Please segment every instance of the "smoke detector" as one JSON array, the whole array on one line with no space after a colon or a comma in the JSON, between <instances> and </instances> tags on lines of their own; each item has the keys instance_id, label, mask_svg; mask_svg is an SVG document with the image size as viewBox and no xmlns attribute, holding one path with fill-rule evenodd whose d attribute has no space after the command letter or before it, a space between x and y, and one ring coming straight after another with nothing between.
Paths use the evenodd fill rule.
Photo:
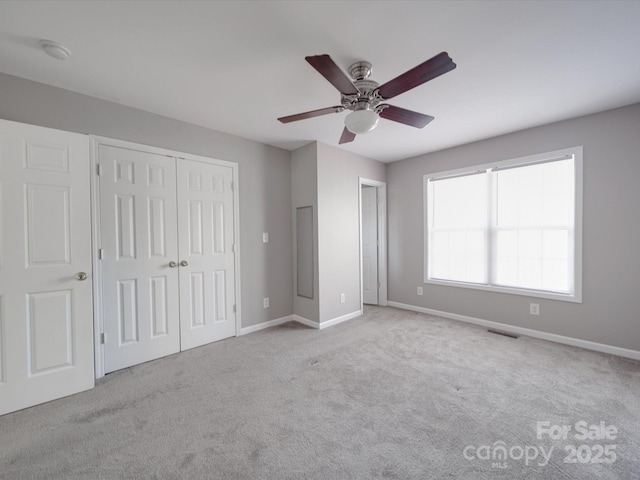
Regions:
<instances>
[{"instance_id":1,"label":"smoke detector","mask_svg":"<svg viewBox=\"0 0 640 480\"><path fill-rule=\"evenodd\" d=\"M40 45L46 54L50 56L59 60L65 60L70 56L71 52L67 48L56 42L48 40L40 40Z\"/></svg>"}]
</instances>

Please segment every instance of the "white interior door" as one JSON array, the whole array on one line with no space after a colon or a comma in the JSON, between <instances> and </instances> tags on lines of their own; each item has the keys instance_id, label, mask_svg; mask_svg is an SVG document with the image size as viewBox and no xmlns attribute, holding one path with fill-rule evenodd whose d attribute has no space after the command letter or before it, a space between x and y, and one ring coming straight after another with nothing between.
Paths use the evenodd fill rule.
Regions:
<instances>
[{"instance_id":1,"label":"white interior door","mask_svg":"<svg viewBox=\"0 0 640 480\"><path fill-rule=\"evenodd\" d=\"M178 280L178 266L175 159L160 155L111 146L99 145L100 180L100 212L103 321L105 334L104 363L106 373L178 352L180 348Z\"/></svg>"},{"instance_id":2,"label":"white interior door","mask_svg":"<svg viewBox=\"0 0 640 480\"><path fill-rule=\"evenodd\" d=\"M91 276L91 244L89 154L89 141L87 136L0 120L0 415L92 388L94 383L92 299Z\"/></svg>"},{"instance_id":3,"label":"white interior door","mask_svg":"<svg viewBox=\"0 0 640 480\"><path fill-rule=\"evenodd\" d=\"M366 304L378 305L378 226L377 221L378 215L377 208L378 204L377 197L377 188L370 186L362 186L362 274L363 302Z\"/></svg>"},{"instance_id":4,"label":"white interior door","mask_svg":"<svg viewBox=\"0 0 640 480\"><path fill-rule=\"evenodd\" d=\"M181 349L185 350L236 335L234 248L234 212L232 184L233 174L232 168L197 161L178 159L178 226L179 230Z\"/></svg>"}]
</instances>

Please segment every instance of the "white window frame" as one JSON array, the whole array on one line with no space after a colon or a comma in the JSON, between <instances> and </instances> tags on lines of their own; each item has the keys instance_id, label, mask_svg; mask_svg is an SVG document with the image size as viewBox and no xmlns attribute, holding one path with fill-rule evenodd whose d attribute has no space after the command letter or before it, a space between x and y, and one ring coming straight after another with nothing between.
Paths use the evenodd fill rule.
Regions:
<instances>
[{"instance_id":1,"label":"white window frame","mask_svg":"<svg viewBox=\"0 0 640 480\"><path fill-rule=\"evenodd\" d=\"M578 146L569 148L528 156L464 168L423 175L424 250L424 283L519 295L530 297L551 299L578 303L582 303L582 234L583 212L583 146ZM429 181L433 179L441 179L508 167L514 167L546 162L570 157L574 158L574 212L573 279L574 290L572 294L568 294L514 287L507 287L488 284L481 284L435 279L429 278L429 236L430 206L433 200L430 196Z\"/></svg>"}]
</instances>

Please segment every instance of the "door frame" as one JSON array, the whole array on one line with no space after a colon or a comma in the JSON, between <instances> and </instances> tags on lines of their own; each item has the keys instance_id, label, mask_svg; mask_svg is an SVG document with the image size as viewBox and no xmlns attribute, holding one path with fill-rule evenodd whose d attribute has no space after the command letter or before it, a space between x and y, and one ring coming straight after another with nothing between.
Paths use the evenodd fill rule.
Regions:
<instances>
[{"instance_id":1,"label":"door frame","mask_svg":"<svg viewBox=\"0 0 640 480\"><path fill-rule=\"evenodd\" d=\"M362 312L364 307L363 294L363 270L362 259L363 249L362 244L363 240L362 225L362 186L368 186L375 187L377 191L378 205L377 225L378 233L378 237L380 244L378 248L378 281L380 285L378 292L378 305L386 307L388 298L387 283L387 237L386 232L387 216L386 193L386 182L359 177L358 191L359 205L359 253L360 275L359 279L360 295L360 308Z\"/></svg>"},{"instance_id":2,"label":"door frame","mask_svg":"<svg viewBox=\"0 0 640 480\"><path fill-rule=\"evenodd\" d=\"M91 163L90 167L91 177L92 249L94 301L94 339L95 375L96 379L104 377L104 346L102 340L104 329L102 287L102 272L99 251L101 247L100 214L100 185L98 171L99 149L101 145L123 148L171 157L179 161L180 159L200 162L232 168L233 175L234 227L234 258L235 280L234 290L236 310L236 327L235 336L239 336L241 332L241 311L240 244L239 185L238 164L233 162L136 143L89 134L91 147Z\"/></svg>"}]
</instances>

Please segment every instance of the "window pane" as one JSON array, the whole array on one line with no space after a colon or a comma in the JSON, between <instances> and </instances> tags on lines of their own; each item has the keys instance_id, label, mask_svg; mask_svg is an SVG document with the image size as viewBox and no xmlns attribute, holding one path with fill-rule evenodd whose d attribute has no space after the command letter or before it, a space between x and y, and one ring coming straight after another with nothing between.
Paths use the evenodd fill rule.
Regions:
<instances>
[{"instance_id":1,"label":"window pane","mask_svg":"<svg viewBox=\"0 0 640 480\"><path fill-rule=\"evenodd\" d=\"M542 268L541 259L535 258L520 257L518 263L518 283L514 286L533 289L540 289L542 285Z\"/></svg>"},{"instance_id":2,"label":"window pane","mask_svg":"<svg viewBox=\"0 0 640 480\"><path fill-rule=\"evenodd\" d=\"M565 292L569 290L568 282L569 252L569 232L565 230L521 230L511 229L496 232L496 268L495 281L497 285Z\"/></svg>"},{"instance_id":3,"label":"window pane","mask_svg":"<svg viewBox=\"0 0 640 480\"><path fill-rule=\"evenodd\" d=\"M542 289L550 291L565 292L569 292L568 273L568 262L563 260L549 259L543 259L543 278Z\"/></svg>"},{"instance_id":4,"label":"window pane","mask_svg":"<svg viewBox=\"0 0 640 480\"><path fill-rule=\"evenodd\" d=\"M540 287L542 283L542 271L541 267L543 247L543 232L539 230L513 230L498 231L496 250L496 284L501 285L535 289Z\"/></svg>"},{"instance_id":5,"label":"window pane","mask_svg":"<svg viewBox=\"0 0 640 480\"><path fill-rule=\"evenodd\" d=\"M572 160L559 161L509 169L495 172L497 197L496 211L497 215L497 226L533 226L550 225L566 226L572 223L572 194L573 190L571 186L572 176Z\"/></svg>"},{"instance_id":6,"label":"window pane","mask_svg":"<svg viewBox=\"0 0 640 480\"><path fill-rule=\"evenodd\" d=\"M571 214L572 216L571 205L569 195L562 196L550 196L543 199L542 207L543 211L542 218L545 225L550 226L568 226L571 222Z\"/></svg>"},{"instance_id":7,"label":"window pane","mask_svg":"<svg viewBox=\"0 0 640 480\"><path fill-rule=\"evenodd\" d=\"M449 228L472 228L485 227L487 223L487 174L473 175L449 179L438 180L432 183L434 204L433 209L433 225L434 229Z\"/></svg>"},{"instance_id":8,"label":"window pane","mask_svg":"<svg viewBox=\"0 0 640 480\"><path fill-rule=\"evenodd\" d=\"M518 232L515 230L506 230L504 231L499 231L497 235L497 254L499 258L517 258L518 254Z\"/></svg>"},{"instance_id":9,"label":"window pane","mask_svg":"<svg viewBox=\"0 0 640 480\"><path fill-rule=\"evenodd\" d=\"M573 191L572 184L572 173L571 162L567 160L544 164L543 187L542 203L543 201L543 223L548 226L556 225L559 226L566 226L573 223L572 216L573 204L572 195Z\"/></svg>"},{"instance_id":10,"label":"window pane","mask_svg":"<svg viewBox=\"0 0 640 480\"><path fill-rule=\"evenodd\" d=\"M519 167L496 171L494 179L496 191L495 216L496 240L493 278L498 285L550 291L569 292L569 261L571 253L569 246L570 233L573 227L573 159Z\"/></svg>"},{"instance_id":11,"label":"window pane","mask_svg":"<svg viewBox=\"0 0 640 480\"><path fill-rule=\"evenodd\" d=\"M436 279L477 283L486 283L486 273L487 269L486 258L486 243L484 231L457 231L438 231L433 234L431 258L431 268L430 277Z\"/></svg>"},{"instance_id":12,"label":"window pane","mask_svg":"<svg viewBox=\"0 0 640 480\"><path fill-rule=\"evenodd\" d=\"M518 240L519 257L521 258L540 259L542 254L542 232L539 230L521 230L518 236Z\"/></svg>"},{"instance_id":13,"label":"window pane","mask_svg":"<svg viewBox=\"0 0 640 480\"><path fill-rule=\"evenodd\" d=\"M478 283L487 283L486 274L487 267L486 260L486 248L485 235L483 231L477 231L473 232L467 232L466 237L466 277L464 281Z\"/></svg>"},{"instance_id":14,"label":"window pane","mask_svg":"<svg viewBox=\"0 0 640 480\"><path fill-rule=\"evenodd\" d=\"M495 174L497 191L497 226L511 226L539 224L541 220L542 212L541 192L542 178L542 172L532 167L524 167L499 171Z\"/></svg>"},{"instance_id":15,"label":"window pane","mask_svg":"<svg viewBox=\"0 0 640 480\"><path fill-rule=\"evenodd\" d=\"M514 286L518 284L518 262L516 257L502 257L497 259L497 277L495 281L496 285Z\"/></svg>"},{"instance_id":16,"label":"window pane","mask_svg":"<svg viewBox=\"0 0 640 480\"><path fill-rule=\"evenodd\" d=\"M487 272L486 241L488 198L487 173L439 180L431 182L432 196L431 216L429 226L431 242L430 247L430 278L476 283L486 283Z\"/></svg>"},{"instance_id":17,"label":"window pane","mask_svg":"<svg viewBox=\"0 0 640 480\"><path fill-rule=\"evenodd\" d=\"M569 256L568 241L568 230L547 230L543 232L543 257L546 259L554 259L567 260Z\"/></svg>"},{"instance_id":18,"label":"window pane","mask_svg":"<svg viewBox=\"0 0 640 480\"><path fill-rule=\"evenodd\" d=\"M437 232L432 236L432 240L430 248L431 251L430 272L432 278L446 279L449 271L449 232Z\"/></svg>"}]
</instances>

